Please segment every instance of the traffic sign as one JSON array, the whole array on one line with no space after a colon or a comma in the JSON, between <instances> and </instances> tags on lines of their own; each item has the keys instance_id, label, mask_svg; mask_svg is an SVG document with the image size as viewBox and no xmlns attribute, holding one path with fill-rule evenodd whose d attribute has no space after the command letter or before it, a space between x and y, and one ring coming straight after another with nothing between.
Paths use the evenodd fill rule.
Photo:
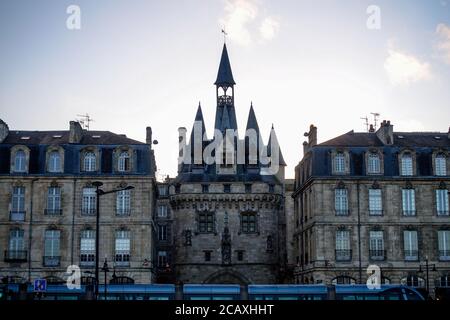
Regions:
<instances>
[{"instance_id":1,"label":"traffic sign","mask_svg":"<svg viewBox=\"0 0 450 320\"><path fill-rule=\"evenodd\" d=\"M47 288L47 283L46 279L38 279L34 280L34 291L37 292L45 292Z\"/></svg>"}]
</instances>

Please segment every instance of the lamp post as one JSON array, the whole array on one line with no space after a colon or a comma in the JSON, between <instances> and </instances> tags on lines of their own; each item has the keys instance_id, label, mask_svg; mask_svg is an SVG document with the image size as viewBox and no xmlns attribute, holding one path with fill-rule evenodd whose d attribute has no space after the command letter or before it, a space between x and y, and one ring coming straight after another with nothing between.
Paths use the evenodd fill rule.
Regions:
<instances>
[{"instance_id":1,"label":"lamp post","mask_svg":"<svg viewBox=\"0 0 450 320\"><path fill-rule=\"evenodd\" d=\"M128 186L124 188L115 189L108 191L103 191L100 187L104 184L99 181L95 181L91 184L96 188L96 239L95 269L95 291L94 295L96 300L98 299L99 277L99 228L100 206L100 196L125 190L130 190L135 188L132 186Z\"/></svg>"},{"instance_id":2,"label":"lamp post","mask_svg":"<svg viewBox=\"0 0 450 320\"><path fill-rule=\"evenodd\" d=\"M107 259L105 256L105 258L102 270L104 273L104 299L106 302L107 298L107 272L109 272L109 268L108 266Z\"/></svg>"},{"instance_id":3,"label":"lamp post","mask_svg":"<svg viewBox=\"0 0 450 320\"><path fill-rule=\"evenodd\" d=\"M429 293L429 267L433 267L432 271L437 271L436 268L435 264L429 264L429 261L427 255L425 258L425 264L426 280L426 290L428 295ZM419 267L419 273L422 273L422 264L420 264Z\"/></svg>"}]
</instances>

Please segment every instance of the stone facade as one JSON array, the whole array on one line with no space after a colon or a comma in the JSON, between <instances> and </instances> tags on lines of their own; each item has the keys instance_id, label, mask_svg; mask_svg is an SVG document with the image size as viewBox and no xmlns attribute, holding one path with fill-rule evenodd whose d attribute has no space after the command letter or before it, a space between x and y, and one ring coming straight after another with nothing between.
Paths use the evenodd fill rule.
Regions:
<instances>
[{"instance_id":1,"label":"stone facade","mask_svg":"<svg viewBox=\"0 0 450 320\"><path fill-rule=\"evenodd\" d=\"M83 240L84 246L82 253L82 234L96 235L95 195L86 205L86 188L91 188L94 181L101 181L105 192L130 186L134 187L129 193L129 204L122 205L117 192L100 196L100 224L99 259L101 268L106 257L110 271L107 277L114 282L129 281L137 283L148 283L154 280L151 266L153 243L153 219L155 186L154 175L155 168L153 151L150 144L144 144L110 132L82 130L78 123L71 123L71 131L11 131L0 144L0 246L3 256L0 262L0 278L10 283L22 283L45 277L49 283L65 283L67 266L76 265L81 267L83 282L89 283L94 275L95 235L90 242ZM124 164L121 172L113 171L112 156L113 150L124 147L130 150L129 160L135 167ZM63 154L56 162L60 170L53 172L49 161L49 148ZM95 154L90 171L86 171L83 162L86 150ZM119 244L117 240L118 231L124 231L130 241ZM25 165L21 164L16 153L26 149ZM56 189L56 201L49 193ZM104 276L102 271L99 283L103 283Z\"/></svg>"},{"instance_id":2,"label":"stone facade","mask_svg":"<svg viewBox=\"0 0 450 320\"><path fill-rule=\"evenodd\" d=\"M358 133L351 132L317 145L317 128L310 126L309 141L304 143L304 157L296 168L296 177L294 197L294 231L288 233L294 244L294 253L296 257L295 278L296 283L365 283L372 272L366 271L370 264L380 267L382 283L401 283L425 288L427 284L426 262L429 266L428 283L431 293L435 286L449 286L450 256L449 240L450 220L448 207L450 135L446 133L394 133L390 122L383 122L378 132ZM375 161L369 169L368 158L369 154ZM347 204L341 207L342 193ZM411 160L402 158L406 151ZM436 156L441 156L441 163L436 162ZM336 158L338 153L342 154L342 160ZM336 160L344 166L336 165Z\"/></svg>"}]
</instances>

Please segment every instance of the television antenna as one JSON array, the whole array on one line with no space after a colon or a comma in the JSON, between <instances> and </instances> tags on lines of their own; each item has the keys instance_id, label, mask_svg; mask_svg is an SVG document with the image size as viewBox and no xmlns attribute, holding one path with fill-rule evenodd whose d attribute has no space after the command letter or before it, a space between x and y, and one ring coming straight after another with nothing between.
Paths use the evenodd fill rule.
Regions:
<instances>
[{"instance_id":1,"label":"television antenna","mask_svg":"<svg viewBox=\"0 0 450 320\"><path fill-rule=\"evenodd\" d=\"M84 114L77 114L77 117L80 117L77 120L83 127L84 128L88 130L90 129L90 122L94 122L94 119L91 118L88 113Z\"/></svg>"},{"instance_id":2,"label":"television antenna","mask_svg":"<svg viewBox=\"0 0 450 320\"><path fill-rule=\"evenodd\" d=\"M376 131L377 127L377 122L380 115L380 113L372 112L370 113L373 115L374 121L374 128Z\"/></svg>"},{"instance_id":3,"label":"television antenna","mask_svg":"<svg viewBox=\"0 0 450 320\"><path fill-rule=\"evenodd\" d=\"M364 125L366 126L366 130L368 133L369 129L369 126L368 117L366 116L364 117L359 118L363 120L364 120Z\"/></svg>"}]
</instances>

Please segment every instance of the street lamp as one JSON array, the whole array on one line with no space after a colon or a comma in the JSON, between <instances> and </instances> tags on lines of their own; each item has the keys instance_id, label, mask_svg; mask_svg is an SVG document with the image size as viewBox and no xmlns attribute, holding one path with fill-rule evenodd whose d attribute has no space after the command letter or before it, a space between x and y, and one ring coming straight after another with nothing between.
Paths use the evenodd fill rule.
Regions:
<instances>
[{"instance_id":1,"label":"street lamp","mask_svg":"<svg viewBox=\"0 0 450 320\"><path fill-rule=\"evenodd\" d=\"M100 187L104 184L99 181L95 181L91 184L96 188L96 239L95 272L95 299L98 300L99 274L99 228L100 206L100 196L121 191L134 189L134 186L128 186L124 188L115 189L108 191L103 191Z\"/></svg>"},{"instance_id":2,"label":"street lamp","mask_svg":"<svg viewBox=\"0 0 450 320\"><path fill-rule=\"evenodd\" d=\"M108 266L107 259L105 256L105 258L102 270L104 273L104 280L105 278L104 287L104 299L106 302L107 298L107 272L109 272L109 268Z\"/></svg>"},{"instance_id":3,"label":"street lamp","mask_svg":"<svg viewBox=\"0 0 450 320\"><path fill-rule=\"evenodd\" d=\"M428 295L429 293L429 267L433 266L432 271L434 271L432 272L437 271L436 268L435 264L429 264L429 261L427 255L425 258L425 263L426 279L426 290ZM419 270L418 272L420 273L424 272L422 270L422 264L419 265Z\"/></svg>"}]
</instances>

